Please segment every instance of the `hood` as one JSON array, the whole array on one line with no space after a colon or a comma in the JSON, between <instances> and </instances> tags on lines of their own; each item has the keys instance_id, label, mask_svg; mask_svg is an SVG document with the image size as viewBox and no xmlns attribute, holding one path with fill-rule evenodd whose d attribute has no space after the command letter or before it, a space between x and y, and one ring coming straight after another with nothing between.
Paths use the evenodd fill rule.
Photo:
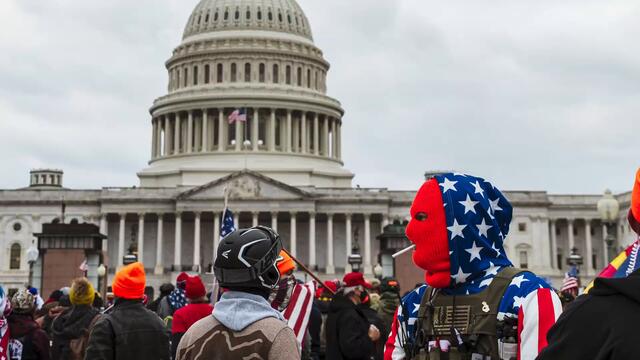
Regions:
<instances>
[{"instance_id":1,"label":"hood","mask_svg":"<svg viewBox=\"0 0 640 360\"><path fill-rule=\"evenodd\" d=\"M589 292L589 296L599 296L622 295L636 302L640 303L640 270L637 270L625 278L596 278L594 287Z\"/></svg>"},{"instance_id":2,"label":"hood","mask_svg":"<svg viewBox=\"0 0 640 360\"><path fill-rule=\"evenodd\" d=\"M284 322L284 317L277 311L273 309L267 300L260 296L243 292L229 291L223 294L219 302L217 302L213 311L213 316L221 323L228 328L234 331L241 331L250 325L260 320L272 317Z\"/></svg>"},{"instance_id":3,"label":"hood","mask_svg":"<svg viewBox=\"0 0 640 360\"><path fill-rule=\"evenodd\" d=\"M38 324L33 319L32 315L28 314L24 314L12 313L8 319L10 329L10 333L12 338L18 338L22 337L35 330L39 328Z\"/></svg>"},{"instance_id":4,"label":"hood","mask_svg":"<svg viewBox=\"0 0 640 360\"><path fill-rule=\"evenodd\" d=\"M67 310L54 320L52 327L52 333L56 336L68 339L78 338L89 326L94 317L98 315L98 311L92 307L87 305L75 306Z\"/></svg>"},{"instance_id":5,"label":"hood","mask_svg":"<svg viewBox=\"0 0 640 360\"><path fill-rule=\"evenodd\" d=\"M489 182L481 178L457 173L449 173L436 176L431 180L432 186L427 182L416 197L412 206L412 219L407 229L407 235L416 245L416 253L432 251L432 239L439 236L448 246L448 252L450 285L447 289L464 293L468 291L474 292L489 284L494 276L505 267L513 266L507 257L503 244L508 233L512 215L512 206L505 196ZM419 223L417 218L422 206L432 213ZM428 221L438 221L438 215L434 209L445 217L437 225L438 229L433 229L434 222L430 228ZM420 235L421 226L429 231ZM414 260L419 258L421 254L414 254ZM413 239L422 239L417 242ZM420 194L425 191L430 193Z\"/></svg>"}]
</instances>

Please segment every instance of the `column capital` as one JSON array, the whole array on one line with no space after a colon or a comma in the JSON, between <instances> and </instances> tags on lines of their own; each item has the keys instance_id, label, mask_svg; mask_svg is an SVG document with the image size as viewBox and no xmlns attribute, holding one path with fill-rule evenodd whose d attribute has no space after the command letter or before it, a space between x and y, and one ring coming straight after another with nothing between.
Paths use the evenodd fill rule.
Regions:
<instances>
[{"instance_id":1,"label":"column capital","mask_svg":"<svg viewBox=\"0 0 640 360\"><path fill-rule=\"evenodd\" d=\"M328 218L333 219L333 218L335 214L332 212L327 212L326 215Z\"/></svg>"},{"instance_id":2,"label":"column capital","mask_svg":"<svg viewBox=\"0 0 640 360\"><path fill-rule=\"evenodd\" d=\"M346 213L344 214L346 219L351 220L353 215L352 213Z\"/></svg>"},{"instance_id":3,"label":"column capital","mask_svg":"<svg viewBox=\"0 0 640 360\"><path fill-rule=\"evenodd\" d=\"M182 217L182 213L181 211L177 211L173 214L175 214L176 218L180 218Z\"/></svg>"},{"instance_id":4,"label":"column capital","mask_svg":"<svg viewBox=\"0 0 640 360\"><path fill-rule=\"evenodd\" d=\"M291 211L289 212L290 216L295 217L297 216L298 212L296 211Z\"/></svg>"},{"instance_id":5,"label":"column capital","mask_svg":"<svg viewBox=\"0 0 640 360\"><path fill-rule=\"evenodd\" d=\"M121 219L124 218L126 218L127 212L122 212L118 214Z\"/></svg>"},{"instance_id":6,"label":"column capital","mask_svg":"<svg viewBox=\"0 0 640 360\"><path fill-rule=\"evenodd\" d=\"M201 212L197 211L198 212L194 212L195 216L195 217L200 218L201 216Z\"/></svg>"},{"instance_id":7,"label":"column capital","mask_svg":"<svg viewBox=\"0 0 640 360\"><path fill-rule=\"evenodd\" d=\"M260 213L260 211L253 211L251 212L252 216L258 216Z\"/></svg>"},{"instance_id":8,"label":"column capital","mask_svg":"<svg viewBox=\"0 0 640 360\"><path fill-rule=\"evenodd\" d=\"M274 211L272 211L271 214L273 217L277 217L279 213L280 212Z\"/></svg>"},{"instance_id":9,"label":"column capital","mask_svg":"<svg viewBox=\"0 0 640 360\"><path fill-rule=\"evenodd\" d=\"M573 223L574 223L576 219L573 217L566 217L566 221L570 224L573 225Z\"/></svg>"},{"instance_id":10,"label":"column capital","mask_svg":"<svg viewBox=\"0 0 640 360\"><path fill-rule=\"evenodd\" d=\"M308 212L309 216L315 218L317 214L315 211L312 211Z\"/></svg>"},{"instance_id":11,"label":"column capital","mask_svg":"<svg viewBox=\"0 0 640 360\"><path fill-rule=\"evenodd\" d=\"M365 219L366 220L370 220L372 214L370 213L364 213L362 214Z\"/></svg>"}]
</instances>

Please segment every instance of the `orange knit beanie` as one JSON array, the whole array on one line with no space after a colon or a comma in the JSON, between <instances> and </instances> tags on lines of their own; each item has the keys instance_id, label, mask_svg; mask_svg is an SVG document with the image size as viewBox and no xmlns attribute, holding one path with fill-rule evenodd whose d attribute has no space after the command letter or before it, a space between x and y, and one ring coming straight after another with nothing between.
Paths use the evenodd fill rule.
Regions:
<instances>
[{"instance_id":1,"label":"orange knit beanie","mask_svg":"<svg viewBox=\"0 0 640 360\"><path fill-rule=\"evenodd\" d=\"M141 299L144 297L144 293L146 281L146 277L143 265L139 262L137 262L124 267L116 273L112 286L114 295L119 298L128 299Z\"/></svg>"},{"instance_id":2,"label":"orange knit beanie","mask_svg":"<svg viewBox=\"0 0 640 360\"><path fill-rule=\"evenodd\" d=\"M628 218L631 226L636 233L640 235L640 168L636 175L634 182L633 193L632 191L631 207Z\"/></svg>"},{"instance_id":3,"label":"orange knit beanie","mask_svg":"<svg viewBox=\"0 0 640 360\"><path fill-rule=\"evenodd\" d=\"M278 258L277 266L281 275L284 275L293 270L295 270L295 263L293 259L283 250L282 250L279 255L279 260Z\"/></svg>"}]
</instances>

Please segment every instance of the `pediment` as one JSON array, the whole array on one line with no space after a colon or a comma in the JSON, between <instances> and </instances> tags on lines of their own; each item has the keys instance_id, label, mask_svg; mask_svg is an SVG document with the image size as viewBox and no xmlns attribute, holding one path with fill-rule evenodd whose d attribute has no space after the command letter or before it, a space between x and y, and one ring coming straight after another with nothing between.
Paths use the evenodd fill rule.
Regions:
<instances>
[{"instance_id":1,"label":"pediment","mask_svg":"<svg viewBox=\"0 0 640 360\"><path fill-rule=\"evenodd\" d=\"M182 193L178 196L178 200L203 200L224 199L227 192L229 196L229 200L290 200L301 199L310 197L310 194L304 191L255 172L249 171L242 171L189 190Z\"/></svg>"}]
</instances>

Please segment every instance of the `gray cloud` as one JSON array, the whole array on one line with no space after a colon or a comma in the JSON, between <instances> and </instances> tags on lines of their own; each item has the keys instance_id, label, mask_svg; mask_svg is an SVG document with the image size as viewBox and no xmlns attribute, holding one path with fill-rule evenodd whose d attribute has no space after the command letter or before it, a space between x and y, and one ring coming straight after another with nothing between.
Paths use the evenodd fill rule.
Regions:
<instances>
[{"instance_id":1,"label":"gray cloud","mask_svg":"<svg viewBox=\"0 0 640 360\"><path fill-rule=\"evenodd\" d=\"M606 186L622 192L629 189L640 151L635 135L640 132L639 111L640 50L633 41L640 35L640 4L632 1L602 1L592 0L494 2L485 0L444 3L430 0L299 0L313 27L315 40L332 64L328 92L342 102L346 110L343 151L347 167L357 174L355 184L411 190L419 185L423 171L430 169L454 169L488 177L504 189L533 189L564 193L600 193ZM150 150L150 121L147 111L154 98L166 92L166 72L163 64L180 40L186 19L197 1L162 0L60 1L7 0L0 2L0 54L0 166L4 171L0 187L13 188L26 185L29 168L44 166L65 168L67 186L83 188L137 184L135 173L145 166Z\"/></svg>"}]
</instances>

